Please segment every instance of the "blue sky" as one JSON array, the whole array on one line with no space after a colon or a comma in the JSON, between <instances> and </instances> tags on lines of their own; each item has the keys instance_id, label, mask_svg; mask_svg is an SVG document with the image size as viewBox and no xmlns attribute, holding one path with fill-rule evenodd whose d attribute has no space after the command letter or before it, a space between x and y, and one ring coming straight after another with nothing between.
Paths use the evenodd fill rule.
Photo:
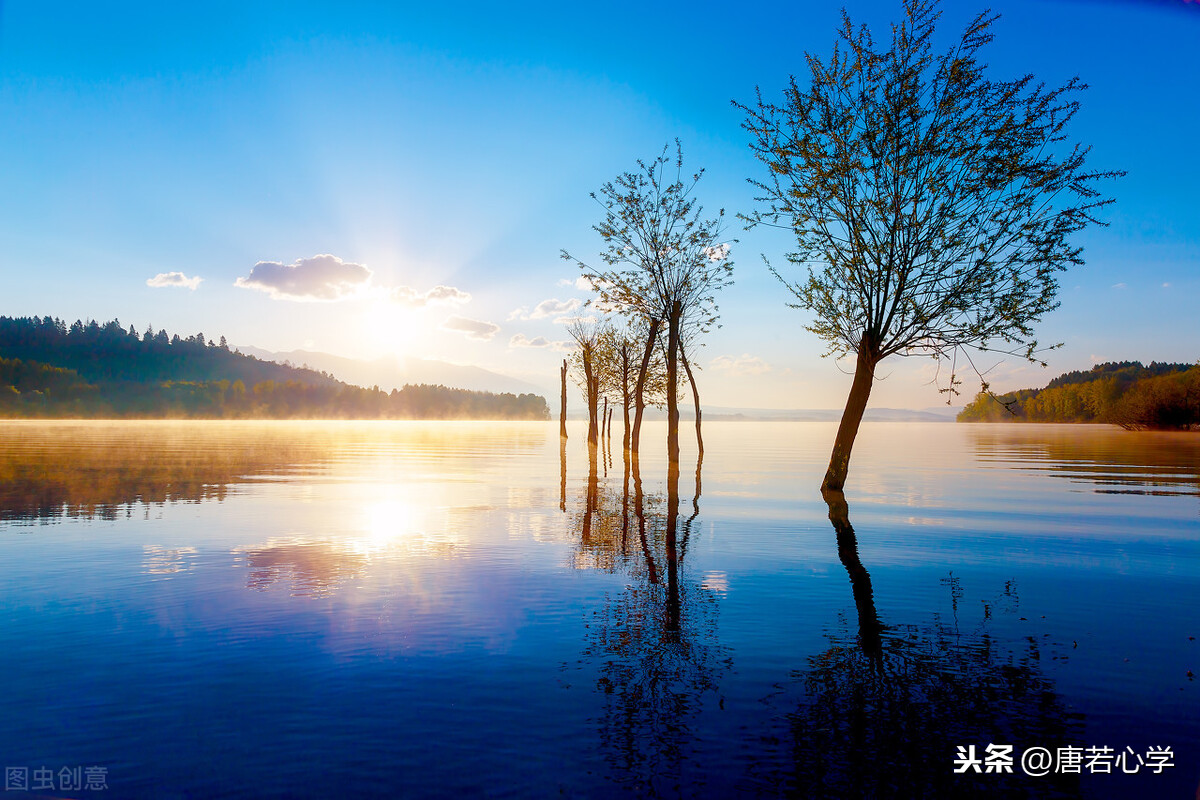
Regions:
<instances>
[{"instance_id":1,"label":"blue sky","mask_svg":"<svg viewBox=\"0 0 1200 800\"><path fill-rule=\"evenodd\" d=\"M754 207L746 178L759 175L731 99L750 101L756 85L774 99L790 74L803 72L805 50L825 55L832 45L840 4L761 3L740 11L726 4L568 4L222 3L205 4L9 2L0 5L0 188L0 314L108 319L280 350L307 348L363 358L393 353L477 364L553 386L561 352L525 344L563 340L562 311L587 295L568 284L578 273L557 256L562 248L584 257L599 251L598 208L587 194L679 136L689 166L707 169L698 194L705 207L736 213ZM1110 226L1081 235L1087 266L1062 274L1061 306L1038 327L1043 342L1063 342L1046 371L1010 360L989 373L997 389L1043 384L1057 373L1113 359L1193 361L1200 357L1200 327L1194 309L1200 263L1200 159L1195 146L1200 114L1193 56L1200 41L1200 3L1066 0L1001 0L992 7L1002 15L986 57L998 78L1030 72L1054 85L1079 74L1089 85L1072 135L1093 147L1090 166L1129 172L1111 187ZM789 240L767 230L740 231L733 225L735 282L721 299L724 326L710 335L699 359L706 398L719 406L840 407L850 381L786 305L789 296L762 264L761 253L780 265ZM927 358L884 363L872 405L922 407L940 403ZM301 302L269 280L299 262L325 288L321 302ZM850 2L849 13L881 34L900 11L899 2ZM981 6L958 1L946 7L940 31L947 42Z\"/></svg>"}]
</instances>

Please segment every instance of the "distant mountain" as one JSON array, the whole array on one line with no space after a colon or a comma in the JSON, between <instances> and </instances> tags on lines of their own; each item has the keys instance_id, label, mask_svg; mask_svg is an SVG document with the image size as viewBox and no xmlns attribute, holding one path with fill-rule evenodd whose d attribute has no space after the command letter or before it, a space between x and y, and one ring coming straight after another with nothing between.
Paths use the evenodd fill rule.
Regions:
<instances>
[{"instance_id":1,"label":"distant mountain","mask_svg":"<svg viewBox=\"0 0 1200 800\"><path fill-rule=\"evenodd\" d=\"M316 351L296 350L284 352L270 351L251 346L236 346L237 351L263 360L308 367L319 372L326 372L347 383L367 387L376 386L385 391L402 388L406 384L438 385L475 391L521 394L545 394L545 389L524 381L474 366L458 365L431 359L385 357L372 360L359 360Z\"/></svg>"},{"instance_id":2,"label":"distant mountain","mask_svg":"<svg viewBox=\"0 0 1200 800\"><path fill-rule=\"evenodd\" d=\"M789 410L785 409L721 408L715 407L711 409L702 409L706 419L736 419L777 421L839 421L843 413L842 409L811 409ZM953 422L955 410L928 409L922 410L879 408L869 408L864 415L864 421L905 422Z\"/></svg>"},{"instance_id":3,"label":"distant mountain","mask_svg":"<svg viewBox=\"0 0 1200 800\"><path fill-rule=\"evenodd\" d=\"M773 409L702 406L703 419L707 421L803 421L838 422L843 412L838 409ZM947 407L935 407L921 410L877 408L866 410L864 421L897 422L953 422L958 409ZM664 410L648 408L645 414L646 420L664 420L666 415ZM681 405L680 414L682 420L691 420L695 417L690 405ZM586 410L572 407L567 416L572 419L586 419ZM619 408L614 414L614 421L619 418Z\"/></svg>"}]
</instances>

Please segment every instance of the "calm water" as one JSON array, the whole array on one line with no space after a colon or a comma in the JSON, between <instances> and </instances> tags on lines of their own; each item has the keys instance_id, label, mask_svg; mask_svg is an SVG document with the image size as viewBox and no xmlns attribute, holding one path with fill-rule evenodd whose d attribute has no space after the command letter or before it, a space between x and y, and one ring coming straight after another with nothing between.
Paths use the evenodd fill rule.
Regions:
<instances>
[{"instance_id":1,"label":"calm water","mask_svg":"<svg viewBox=\"0 0 1200 800\"><path fill-rule=\"evenodd\" d=\"M54 770L54 796L104 796L62 788L60 768L101 766L112 797L674 796L1193 796L1200 781L1200 705L1190 672L1200 671L1200 438L1082 426L864 425L852 463L847 508L828 507L816 491L835 428L819 423L714 423L705 428L707 451L699 478L689 448L676 486L660 456L662 428L650 426L639 471L627 474L619 452L590 459L578 426L561 452L556 423L56 423L0 422L0 671L3 695L0 758L4 766ZM1170 746L1174 764L1160 773L1057 775L954 775L956 746L1033 748L1112 746L1115 753Z\"/></svg>"}]
</instances>

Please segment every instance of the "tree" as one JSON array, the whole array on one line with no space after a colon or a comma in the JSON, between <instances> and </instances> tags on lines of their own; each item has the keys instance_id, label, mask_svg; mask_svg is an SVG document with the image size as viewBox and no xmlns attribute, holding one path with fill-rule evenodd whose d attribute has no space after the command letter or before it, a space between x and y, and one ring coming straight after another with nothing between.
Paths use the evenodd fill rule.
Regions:
<instances>
[{"instance_id":1,"label":"tree","mask_svg":"<svg viewBox=\"0 0 1200 800\"><path fill-rule=\"evenodd\" d=\"M631 432L637 429L631 425L630 408L644 409L648 405L661 406L665 400L665 363L661 347L652 347L648 359L643 359L650 328L643 317L627 320L623 326L605 325L597 342L597 361L601 393L619 400L623 413L623 451L631 451Z\"/></svg>"},{"instance_id":2,"label":"tree","mask_svg":"<svg viewBox=\"0 0 1200 800\"><path fill-rule=\"evenodd\" d=\"M845 13L838 43L827 61L807 54L810 79L805 89L792 77L781 106L758 97L754 105L741 105L754 154L770 169L765 181L752 180L764 205L746 221L791 229L799 247L786 258L808 275L793 283L774 272L798 300L790 306L814 313L807 328L828 343L827 356L857 355L855 374L822 488L840 491L844 485L853 441L867 403L877 363L888 356L922 354L944 360L974 350L1018 354L1037 363L1040 350L1031 326L1056 306L1057 272L1082 262L1082 250L1070 242L1108 204L1093 184L1122 173L1085 171L1088 148L1068 143L1066 128L1080 105L1075 96L1085 87L1077 78L1054 90L1035 83L1031 75L1001 82L986 77L978 52L991 40L996 14L981 13L965 29L955 47L935 56L931 41L939 14L936 0L905 0L905 20L892 26L891 47L879 50L865 27L854 27Z\"/></svg>"},{"instance_id":3,"label":"tree","mask_svg":"<svg viewBox=\"0 0 1200 800\"><path fill-rule=\"evenodd\" d=\"M587 441L590 446L598 445L598 407L600 379L596 357L600 335L600 330L594 322L576 320L568 325L568 333L578 347L572 354L581 387L584 391L589 415L589 423Z\"/></svg>"},{"instance_id":4,"label":"tree","mask_svg":"<svg viewBox=\"0 0 1200 800\"><path fill-rule=\"evenodd\" d=\"M668 418L668 462L678 464L678 368L684 330L691 325L705 331L717 322L716 291L731 283L732 261L728 258L729 244L722 242L724 209L714 218L705 219L692 194L704 170L685 178L681 146L677 139L673 158L668 146L651 162L638 161L638 172L625 172L592 195L605 209L605 219L593 228L603 237L606 248L601 254L604 267L592 267L563 251L562 257L576 262L595 288L603 305L647 322L648 332L635 393L641 395L659 330L666 327L666 398ZM640 401L635 416L632 450L636 455L643 406Z\"/></svg>"},{"instance_id":5,"label":"tree","mask_svg":"<svg viewBox=\"0 0 1200 800\"><path fill-rule=\"evenodd\" d=\"M568 437L566 424L567 402L567 385L568 363L566 359L563 359L560 376L561 380L560 430L560 438L565 440Z\"/></svg>"}]
</instances>

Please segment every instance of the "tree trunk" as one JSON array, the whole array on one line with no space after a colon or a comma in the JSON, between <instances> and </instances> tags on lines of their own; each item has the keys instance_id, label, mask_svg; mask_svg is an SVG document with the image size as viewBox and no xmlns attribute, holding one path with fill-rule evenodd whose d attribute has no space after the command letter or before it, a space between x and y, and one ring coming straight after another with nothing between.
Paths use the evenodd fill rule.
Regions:
<instances>
[{"instance_id":1,"label":"tree trunk","mask_svg":"<svg viewBox=\"0 0 1200 800\"><path fill-rule=\"evenodd\" d=\"M623 419L623 452L628 452L630 448L630 408L632 397L629 381L630 369L630 355L628 345L622 344L621 352L622 366L622 397Z\"/></svg>"},{"instance_id":2,"label":"tree trunk","mask_svg":"<svg viewBox=\"0 0 1200 800\"><path fill-rule=\"evenodd\" d=\"M681 311L680 306L677 302L672 305L668 323L667 362L667 381L666 392L668 425L667 442L668 460L670 464L679 465L679 421L678 398L678 361L680 346L680 333Z\"/></svg>"},{"instance_id":3,"label":"tree trunk","mask_svg":"<svg viewBox=\"0 0 1200 800\"><path fill-rule=\"evenodd\" d=\"M562 364L561 373L561 395L560 418L560 437L565 440L568 437L566 423L567 397L567 374L568 368L566 359L564 359Z\"/></svg>"},{"instance_id":4,"label":"tree trunk","mask_svg":"<svg viewBox=\"0 0 1200 800\"><path fill-rule=\"evenodd\" d=\"M703 459L704 448L701 430L701 409L698 389L686 355L686 349L681 347L680 354L682 362L692 390L695 410L695 424L699 459Z\"/></svg>"},{"instance_id":5,"label":"tree trunk","mask_svg":"<svg viewBox=\"0 0 1200 800\"><path fill-rule=\"evenodd\" d=\"M608 414L608 399L606 395L603 399L603 407L600 416L600 430L599 434L601 439L605 438Z\"/></svg>"},{"instance_id":6,"label":"tree trunk","mask_svg":"<svg viewBox=\"0 0 1200 800\"><path fill-rule=\"evenodd\" d=\"M587 441L590 446L596 446L598 442L598 380L594 373L592 361L592 354L585 348L582 353L582 360L585 376L585 382L589 419L589 425L587 437Z\"/></svg>"},{"instance_id":7,"label":"tree trunk","mask_svg":"<svg viewBox=\"0 0 1200 800\"><path fill-rule=\"evenodd\" d=\"M634 393L635 407L635 413L631 437L630 450L636 456L639 451L640 439L640 432L645 406L644 392L650 361L652 356L660 321L652 320L649 326L645 350L643 356Z\"/></svg>"},{"instance_id":8,"label":"tree trunk","mask_svg":"<svg viewBox=\"0 0 1200 800\"><path fill-rule=\"evenodd\" d=\"M846 480L851 452L872 388L875 367L879 360L877 344L873 335L864 333L859 345L856 368L852 385L836 437L827 472L821 486L822 491L842 491Z\"/></svg>"}]
</instances>

